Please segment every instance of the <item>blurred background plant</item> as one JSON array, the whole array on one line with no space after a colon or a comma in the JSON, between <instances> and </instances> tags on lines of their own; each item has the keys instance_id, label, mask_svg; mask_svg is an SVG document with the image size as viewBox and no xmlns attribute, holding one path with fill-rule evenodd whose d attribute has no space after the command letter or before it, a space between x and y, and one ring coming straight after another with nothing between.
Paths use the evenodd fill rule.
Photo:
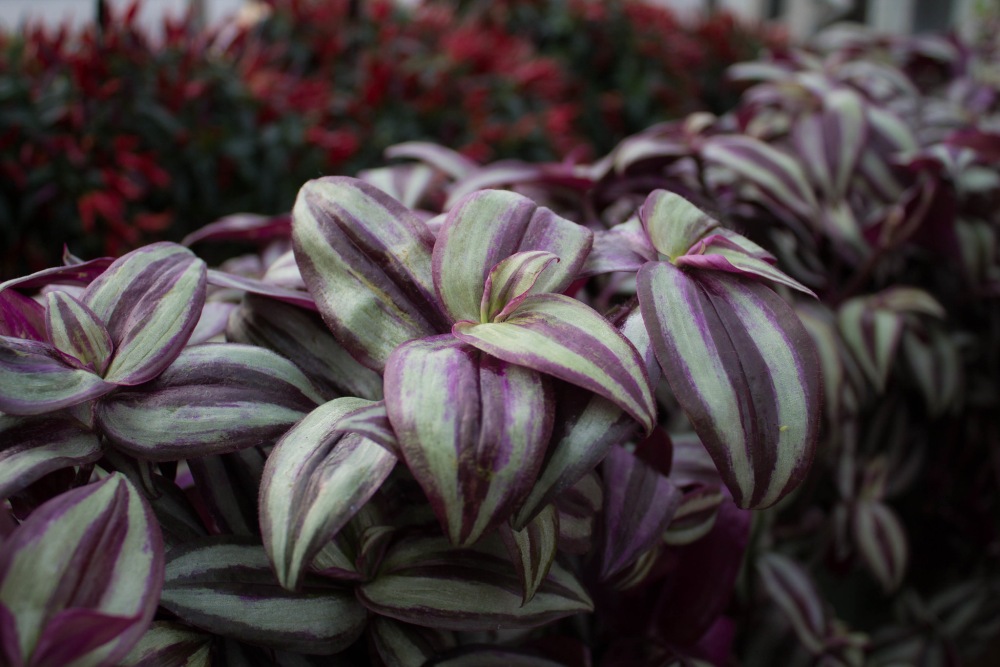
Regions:
<instances>
[{"instance_id":1,"label":"blurred background plant","mask_svg":"<svg viewBox=\"0 0 1000 667\"><path fill-rule=\"evenodd\" d=\"M155 239L175 239L234 211L287 212L302 181L324 174L352 173L380 162L385 147L408 139L434 140L482 162L512 157L537 161L602 154L624 137L654 123L701 109L723 111L735 99L723 80L725 66L751 57L780 38L723 14L698 22L681 22L669 11L640 3L552 3L522 0L491 4L428 2L407 10L388 2L268 0L253 22L203 30L190 16L165 23L162 40L154 40L137 22L138 3L78 32L35 25L0 38L0 277L56 264L64 243L80 256L116 255Z\"/></svg>"}]
</instances>

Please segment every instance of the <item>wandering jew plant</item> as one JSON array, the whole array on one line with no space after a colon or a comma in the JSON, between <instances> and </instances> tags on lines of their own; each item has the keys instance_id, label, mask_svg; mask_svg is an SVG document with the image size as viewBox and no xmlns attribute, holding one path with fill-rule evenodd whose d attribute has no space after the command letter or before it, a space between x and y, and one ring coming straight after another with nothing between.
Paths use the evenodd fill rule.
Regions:
<instances>
[{"instance_id":1,"label":"wandering jew plant","mask_svg":"<svg viewBox=\"0 0 1000 667\"><path fill-rule=\"evenodd\" d=\"M983 446L996 445L997 372L996 335L998 191L987 128L950 133L919 113L919 93L902 66L847 67L836 58L793 51L784 59L738 70L739 77L762 79L729 117L698 115L633 136L595 164L476 163L443 147L411 142L390 151L398 163L350 177L323 177L303 185L290 216L231 216L188 237L190 247L219 240L261 241L261 252L211 269L186 245L157 243L115 259L79 260L0 284L0 662L12 665L725 665L956 664L959 644L978 650L996 627L999 574L986 558L1000 545ZM970 518L952 529L914 490L927 483L944 497L963 493L945 471L973 464L970 497L955 505ZM958 573L913 526L929 514L938 533L972 544Z\"/></svg>"}]
</instances>

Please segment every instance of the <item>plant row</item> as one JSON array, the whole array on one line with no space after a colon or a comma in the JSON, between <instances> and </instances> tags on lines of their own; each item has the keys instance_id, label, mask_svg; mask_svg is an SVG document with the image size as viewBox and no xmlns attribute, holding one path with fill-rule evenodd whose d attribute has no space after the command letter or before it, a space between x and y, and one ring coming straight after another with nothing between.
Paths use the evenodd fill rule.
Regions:
<instances>
[{"instance_id":1,"label":"plant row","mask_svg":"<svg viewBox=\"0 0 1000 667\"><path fill-rule=\"evenodd\" d=\"M201 30L192 19L165 22L162 39L147 34L136 22L139 5L78 32L33 27L0 37L0 271L3 278L58 262L50 239L59 238L79 255L119 254L150 241L180 237L224 215L244 211L275 213L289 210L300 183L321 174L353 174L380 161L384 147L412 138L440 142L479 160L513 157L548 160L581 150L591 155L610 149L616 141L657 121L725 103L722 68L755 55L765 37L723 15L688 28L666 11L631 1L603 9L594 3L493 3L487 12L431 2L405 12L389 2L274 0L259 20Z\"/></svg>"}]
</instances>

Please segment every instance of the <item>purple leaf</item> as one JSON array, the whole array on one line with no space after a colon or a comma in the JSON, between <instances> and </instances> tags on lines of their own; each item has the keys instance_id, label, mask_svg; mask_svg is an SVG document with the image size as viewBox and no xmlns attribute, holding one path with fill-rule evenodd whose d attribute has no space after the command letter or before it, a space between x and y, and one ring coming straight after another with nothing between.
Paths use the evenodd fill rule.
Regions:
<instances>
[{"instance_id":1,"label":"purple leaf","mask_svg":"<svg viewBox=\"0 0 1000 667\"><path fill-rule=\"evenodd\" d=\"M430 142L411 141L392 145L385 150L384 154L387 159L403 158L421 161L431 166L454 179L463 178L478 170L480 166L460 153L449 148Z\"/></svg>"},{"instance_id":2,"label":"purple leaf","mask_svg":"<svg viewBox=\"0 0 1000 667\"><path fill-rule=\"evenodd\" d=\"M434 247L433 260L434 285L439 299L452 319L479 321L487 278L497 264L518 252L547 251L559 258L559 263L550 266L546 274L535 283L534 292L561 292L570 284L582 267L592 244L592 232L543 208L523 196L508 192L488 190L474 193L464 198L449 211Z\"/></svg>"},{"instance_id":3,"label":"purple leaf","mask_svg":"<svg viewBox=\"0 0 1000 667\"><path fill-rule=\"evenodd\" d=\"M652 245L638 218L634 217L605 231L600 231L594 234L593 246L580 273L585 277L614 272L635 272L648 261L657 260L657 251Z\"/></svg>"},{"instance_id":4,"label":"purple leaf","mask_svg":"<svg viewBox=\"0 0 1000 667\"><path fill-rule=\"evenodd\" d=\"M426 225L410 210L373 186L358 180L344 177L328 177L307 182L300 191L293 212L293 244L301 273L325 321L337 338L357 360L370 368L381 371L392 350L407 341L438 333L446 327L445 319L438 307L431 275L431 251L434 240Z\"/></svg>"},{"instance_id":5,"label":"purple leaf","mask_svg":"<svg viewBox=\"0 0 1000 667\"><path fill-rule=\"evenodd\" d=\"M45 326L45 310L43 306L34 300L12 289L0 289L0 336L7 336L44 342L48 342Z\"/></svg>"},{"instance_id":6,"label":"purple leaf","mask_svg":"<svg viewBox=\"0 0 1000 667\"><path fill-rule=\"evenodd\" d=\"M817 443L822 400L817 353L812 342L793 310L771 290L757 283L726 274L704 273L691 277L666 262L646 264L637 276L640 306L666 379L740 507L761 508L774 504L804 479Z\"/></svg>"},{"instance_id":7,"label":"purple leaf","mask_svg":"<svg viewBox=\"0 0 1000 667\"><path fill-rule=\"evenodd\" d=\"M154 381L138 387L120 390L97 406L96 415L100 429L119 448L141 459L162 461L234 451L245 448L270 444L322 400L305 376L290 362L265 349L235 344L208 344L184 349L173 364Z\"/></svg>"},{"instance_id":8,"label":"purple leaf","mask_svg":"<svg viewBox=\"0 0 1000 667\"><path fill-rule=\"evenodd\" d=\"M0 499L9 497L54 470L96 462L101 457L102 451L97 435L67 413L51 413L32 417L17 417L0 413L0 462Z\"/></svg>"},{"instance_id":9,"label":"purple leaf","mask_svg":"<svg viewBox=\"0 0 1000 667\"><path fill-rule=\"evenodd\" d=\"M81 367L92 371L98 375L103 375L109 363L113 350L113 344L109 332L91 309L67 293L55 291L46 295L46 331L48 339L55 348L79 362Z\"/></svg>"},{"instance_id":10,"label":"purple leaf","mask_svg":"<svg viewBox=\"0 0 1000 667\"><path fill-rule=\"evenodd\" d=\"M195 485L193 491L201 502L200 506L212 522L213 532L251 537L259 535L259 522L257 498L266 458L260 448L253 447L226 454L189 458L188 463Z\"/></svg>"},{"instance_id":11,"label":"purple leaf","mask_svg":"<svg viewBox=\"0 0 1000 667\"><path fill-rule=\"evenodd\" d=\"M30 340L0 336L0 411L12 415L37 415L55 411L97 398L115 389L115 385L105 381L95 373L67 365L59 351L46 343Z\"/></svg>"},{"instance_id":12,"label":"purple leaf","mask_svg":"<svg viewBox=\"0 0 1000 667\"><path fill-rule=\"evenodd\" d=\"M426 494L442 527L455 544L470 544L508 518L531 487L538 473L552 429L554 400L548 382L536 372L486 355L448 335L407 343L392 354L386 368L385 382L386 408L405 461Z\"/></svg>"},{"instance_id":13,"label":"purple leaf","mask_svg":"<svg viewBox=\"0 0 1000 667\"><path fill-rule=\"evenodd\" d=\"M602 465L604 496L600 577L607 580L622 572L645 552L658 544L681 499L681 493L671 482L621 447L613 447Z\"/></svg>"},{"instance_id":14,"label":"purple leaf","mask_svg":"<svg viewBox=\"0 0 1000 667\"><path fill-rule=\"evenodd\" d=\"M409 623L438 629L471 631L538 627L569 615L592 610L593 605L583 588L572 575L556 562L530 602L523 604L520 581L499 539L485 539L472 548L453 548L446 539L431 537L400 541L390 548L375 579L360 586L357 591L361 603L375 613Z\"/></svg>"},{"instance_id":15,"label":"purple leaf","mask_svg":"<svg viewBox=\"0 0 1000 667\"><path fill-rule=\"evenodd\" d=\"M851 181L855 176L860 158L867 141L868 129L863 101L859 93L844 87L825 92L822 100L823 110L803 115L792 127L792 140L805 168L814 182L820 186L826 201L837 201L845 198Z\"/></svg>"},{"instance_id":16,"label":"purple leaf","mask_svg":"<svg viewBox=\"0 0 1000 667\"><path fill-rule=\"evenodd\" d=\"M9 288L16 288L22 290L33 290L55 284L79 286L87 286L107 270L114 260L110 258L100 258L80 263L47 269L19 278L13 279L0 283L0 295Z\"/></svg>"},{"instance_id":17,"label":"purple leaf","mask_svg":"<svg viewBox=\"0 0 1000 667\"><path fill-rule=\"evenodd\" d=\"M318 307L314 299L309 293L294 289L290 289L270 282L224 272L219 270L210 269L207 274L207 283L213 286L238 290L250 294L268 297L276 301L293 305L307 310L316 311Z\"/></svg>"},{"instance_id":18,"label":"purple leaf","mask_svg":"<svg viewBox=\"0 0 1000 667\"><path fill-rule=\"evenodd\" d=\"M689 544L700 539L710 532L714 526L720 507L727 497L718 485L697 485L685 491L663 537L665 543L676 546Z\"/></svg>"},{"instance_id":19,"label":"purple leaf","mask_svg":"<svg viewBox=\"0 0 1000 667\"><path fill-rule=\"evenodd\" d=\"M340 398L325 404L314 410L280 439L268 459L260 490L260 522L264 545L281 585L290 590L296 589L305 570L325 544L330 541L379 488L395 466L396 456L383 446L351 430L352 416L356 424L360 413L376 418L368 408L382 405L355 398Z\"/></svg>"},{"instance_id":20,"label":"purple leaf","mask_svg":"<svg viewBox=\"0 0 1000 667\"><path fill-rule=\"evenodd\" d=\"M631 415L648 431L652 428L657 410L645 370L635 347L605 319L588 306L569 297L557 294L539 294L528 297L504 322L483 324L460 322L453 326L453 333L461 340L497 358L547 374L601 395Z\"/></svg>"},{"instance_id":21,"label":"purple leaf","mask_svg":"<svg viewBox=\"0 0 1000 667\"><path fill-rule=\"evenodd\" d=\"M169 366L186 344L198 321L205 301L206 269L204 262L181 246L169 243L156 243L132 252L118 259L86 289L81 299L105 325L114 345L114 353L105 376L108 382L123 385L136 385L149 381Z\"/></svg>"},{"instance_id":22,"label":"purple leaf","mask_svg":"<svg viewBox=\"0 0 1000 667\"><path fill-rule=\"evenodd\" d=\"M163 576L162 541L153 514L137 489L123 476L116 473L99 482L71 490L37 508L0 549L0 601L12 614L16 623L20 656L32 665L47 653L55 657L66 647L76 647L73 659L89 664L112 665L125 655L146 629L155 611Z\"/></svg>"},{"instance_id":23,"label":"purple leaf","mask_svg":"<svg viewBox=\"0 0 1000 667\"><path fill-rule=\"evenodd\" d=\"M403 164L358 171L358 178L376 187L392 197L408 208L416 209L435 193L435 186L442 185L443 178L432 168L426 165L418 164Z\"/></svg>"},{"instance_id":24,"label":"purple leaf","mask_svg":"<svg viewBox=\"0 0 1000 667\"><path fill-rule=\"evenodd\" d=\"M206 241L212 242L231 241L255 242L286 238L290 237L291 231L291 216L287 214L274 216L266 216L244 213L239 213L226 216L208 224L189 234L181 241L182 245L187 246Z\"/></svg>"},{"instance_id":25,"label":"purple leaf","mask_svg":"<svg viewBox=\"0 0 1000 667\"><path fill-rule=\"evenodd\" d=\"M364 630L366 613L349 589L341 589L328 586L291 593L282 588L275 579L263 548L247 539L231 537L212 537L172 549L167 560L161 605L184 621L209 632L252 644L309 654L328 655L339 652L354 642Z\"/></svg>"}]
</instances>

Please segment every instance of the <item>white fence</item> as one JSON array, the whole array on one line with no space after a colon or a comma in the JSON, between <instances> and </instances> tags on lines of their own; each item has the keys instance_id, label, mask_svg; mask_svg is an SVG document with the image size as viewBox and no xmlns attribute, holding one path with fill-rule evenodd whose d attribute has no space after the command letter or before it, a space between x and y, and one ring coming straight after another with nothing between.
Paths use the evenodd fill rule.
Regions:
<instances>
[{"instance_id":1,"label":"white fence","mask_svg":"<svg viewBox=\"0 0 1000 667\"><path fill-rule=\"evenodd\" d=\"M964 32L975 30L975 6L978 0L648 0L654 3L671 7L683 14L726 9L752 20L769 19L784 22L794 37L805 37L827 23L840 17L862 20L877 30L898 33L947 29L953 26ZM66 23L76 27L94 18L97 0L0 0L0 28L16 29L27 20L41 20L50 25ZM209 24L229 19L242 7L254 0L143 0L139 21L155 32L164 15L178 15L191 6ZM112 7L120 8L129 4L130 0L107 0ZM596 2L611 2L615 0L592 0ZM414 0L405 0L408 5Z\"/></svg>"}]
</instances>

